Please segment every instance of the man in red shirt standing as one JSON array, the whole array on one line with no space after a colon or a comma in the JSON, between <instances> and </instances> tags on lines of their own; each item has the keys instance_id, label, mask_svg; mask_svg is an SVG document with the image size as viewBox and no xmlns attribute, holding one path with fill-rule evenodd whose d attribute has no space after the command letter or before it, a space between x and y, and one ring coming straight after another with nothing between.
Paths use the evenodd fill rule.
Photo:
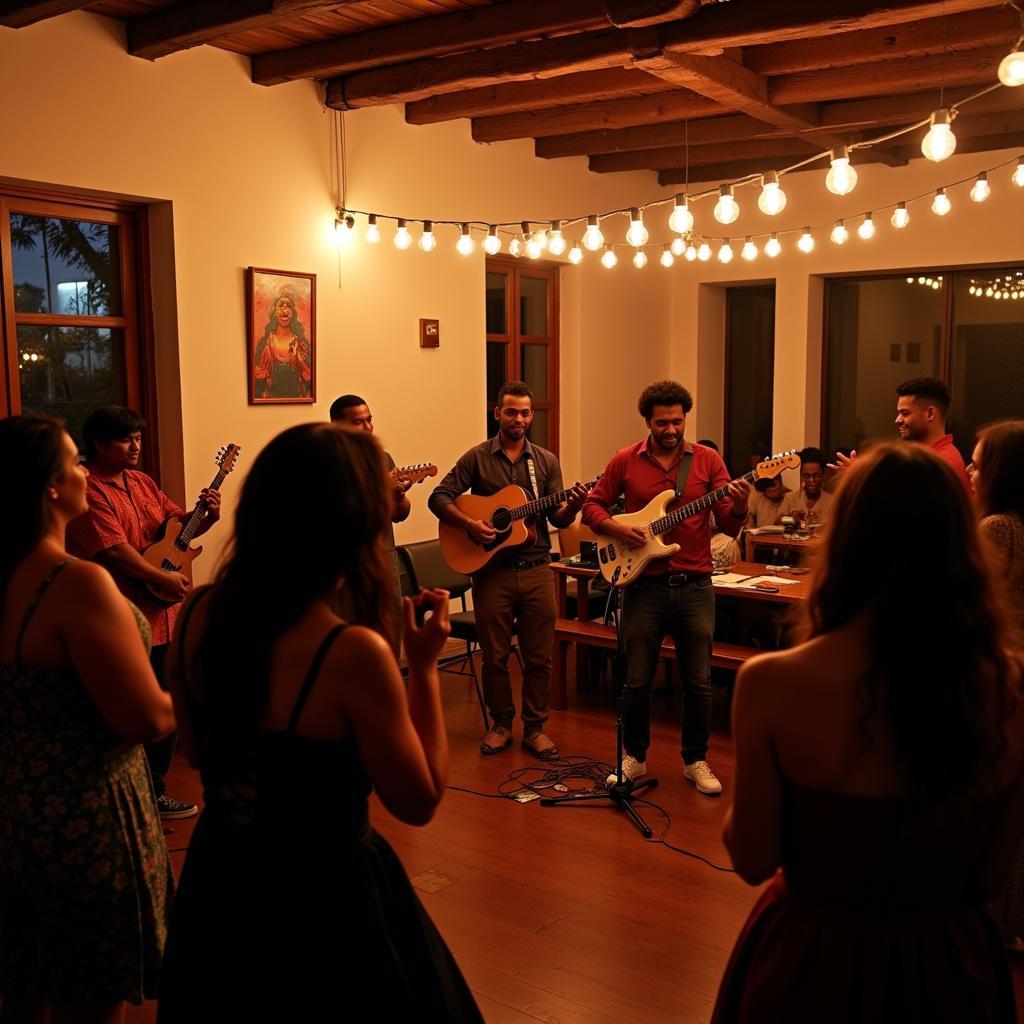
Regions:
<instances>
[{"instance_id":1,"label":"man in red shirt standing","mask_svg":"<svg viewBox=\"0 0 1024 1024\"><path fill-rule=\"evenodd\" d=\"M632 781L646 774L646 756L650 741L651 687L665 633L673 637L682 685L682 754L685 776L702 794L717 795L722 788L707 762L711 710L710 661L715 614L710 543L709 510L704 510L662 535L667 544L679 543L681 549L671 557L653 560L622 594L622 626L627 666L622 702L624 741L623 775ZM594 531L635 548L645 542L642 530L615 522L608 509L623 496L626 514L640 511L661 491L682 489L682 497L670 509L727 485L729 496L712 505L718 528L735 538L748 514L749 485L743 481L732 482L720 455L713 449L684 440L685 419L694 404L688 390L674 381L662 381L645 388L637 405L650 433L644 440L616 452L582 508L583 522Z\"/></svg>"},{"instance_id":2,"label":"man in red shirt standing","mask_svg":"<svg viewBox=\"0 0 1024 1024\"><path fill-rule=\"evenodd\" d=\"M67 526L67 547L70 554L100 562L112 575L119 588L149 622L152 635L151 663L163 689L167 689L163 673L166 656L180 604L188 592L189 581L182 573L165 571L144 561L141 552L158 539L165 521L185 514L146 473L138 470L145 422L137 412L117 405L98 408L84 421L83 430L88 472L87 497L88 511ZM145 746L162 819L188 818L199 812L194 803L177 800L166 793L165 777L170 767L177 734L173 732L168 738ZM206 532L220 517L220 493L203 489L208 512L199 534ZM154 584L177 597L171 605L152 596L146 584Z\"/></svg>"}]
</instances>

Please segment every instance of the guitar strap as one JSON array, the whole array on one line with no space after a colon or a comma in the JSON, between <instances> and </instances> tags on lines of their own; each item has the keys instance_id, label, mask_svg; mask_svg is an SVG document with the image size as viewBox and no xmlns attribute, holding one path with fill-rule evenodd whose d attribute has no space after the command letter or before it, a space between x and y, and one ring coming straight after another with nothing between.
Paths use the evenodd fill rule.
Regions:
<instances>
[{"instance_id":1,"label":"guitar strap","mask_svg":"<svg viewBox=\"0 0 1024 1024\"><path fill-rule=\"evenodd\" d=\"M526 460L534 499L539 499L540 497L536 476L533 457L531 453L526 453Z\"/></svg>"},{"instance_id":2,"label":"guitar strap","mask_svg":"<svg viewBox=\"0 0 1024 1024\"><path fill-rule=\"evenodd\" d=\"M690 470L692 459L692 451L685 451L680 461L677 473L676 488L676 498L681 499L684 493Z\"/></svg>"}]
</instances>

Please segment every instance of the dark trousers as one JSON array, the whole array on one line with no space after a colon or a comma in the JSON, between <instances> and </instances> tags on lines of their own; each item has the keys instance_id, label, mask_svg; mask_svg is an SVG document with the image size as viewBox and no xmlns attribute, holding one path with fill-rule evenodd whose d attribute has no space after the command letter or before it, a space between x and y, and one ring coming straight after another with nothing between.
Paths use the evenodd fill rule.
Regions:
<instances>
[{"instance_id":1,"label":"dark trousers","mask_svg":"<svg viewBox=\"0 0 1024 1024\"><path fill-rule=\"evenodd\" d=\"M682 689L682 758L687 765L707 757L712 699L709 675L716 602L709 577L677 586L642 577L623 592L622 623L626 657L626 679L622 697L625 751L640 760L645 760L650 741L651 691L663 638L668 633L674 641Z\"/></svg>"},{"instance_id":2,"label":"dark trousers","mask_svg":"<svg viewBox=\"0 0 1024 1024\"><path fill-rule=\"evenodd\" d=\"M482 654L482 672L485 701L495 726L510 727L516 713L508 667L514 623L516 623L519 646L523 661L522 717L526 735L540 731L548 715L556 607L553 575L547 563L522 571L501 567L474 577L472 587L475 616Z\"/></svg>"},{"instance_id":3,"label":"dark trousers","mask_svg":"<svg viewBox=\"0 0 1024 1024\"><path fill-rule=\"evenodd\" d=\"M158 798L166 793L166 776L170 769L177 739L177 730L159 741L144 744L145 751L153 781L155 793ZM161 688L166 692L169 688L165 678L165 667L169 643L152 647L150 658L151 665Z\"/></svg>"}]
</instances>

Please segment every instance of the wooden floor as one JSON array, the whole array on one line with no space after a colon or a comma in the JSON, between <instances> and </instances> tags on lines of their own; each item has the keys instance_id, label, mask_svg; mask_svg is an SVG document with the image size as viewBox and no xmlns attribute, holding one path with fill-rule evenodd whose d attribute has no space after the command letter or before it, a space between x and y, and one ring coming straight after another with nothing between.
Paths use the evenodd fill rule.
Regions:
<instances>
[{"instance_id":1,"label":"wooden floor","mask_svg":"<svg viewBox=\"0 0 1024 1024\"><path fill-rule=\"evenodd\" d=\"M545 808L537 801L521 803L450 790L431 825L420 829L399 824L375 804L373 822L394 846L429 911L455 955L489 1024L593 1024L659 1022L702 1024L709 1019L720 977L737 933L757 894L741 880L657 843L645 841L623 813L603 803ZM681 775L676 694L657 697L649 770L661 780L649 797L672 818L667 840L724 867L729 862L719 836L724 800L699 795ZM451 785L491 795L512 770L538 764L517 746L491 758L479 755L481 714L465 678L445 676L442 682L452 750ZM548 728L564 753L611 761L614 756L614 718L606 695L571 696L568 710L553 714ZM710 761L727 790L733 778L733 756L727 728L727 699L717 700ZM179 760L172 771L170 790L175 797L200 798L196 776ZM179 822L167 839L178 872L194 822ZM128 1022L154 1022L154 1004L128 1009ZM665 815L647 806L641 810L657 835L666 829ZM1024 1009L1024 960L1013 965L1019 1006Z\"/></svg>"}]
</instances>

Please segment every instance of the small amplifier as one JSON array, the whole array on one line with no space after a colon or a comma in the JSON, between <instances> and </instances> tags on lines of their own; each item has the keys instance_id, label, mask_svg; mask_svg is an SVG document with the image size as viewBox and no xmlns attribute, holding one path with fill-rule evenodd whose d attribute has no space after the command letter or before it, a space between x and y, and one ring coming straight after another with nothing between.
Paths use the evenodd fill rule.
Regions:
<instances>
[{"instance_id":1,"label":"small amplifier","mask_svg":"<svg viewBox=\"0 0 1024 1024\"><path fill-rule=\"evenodd\" d=\"M597 564L597 542L582 540L580 543L580 562L589 563Z\"/></svg>"}]
</instances>

